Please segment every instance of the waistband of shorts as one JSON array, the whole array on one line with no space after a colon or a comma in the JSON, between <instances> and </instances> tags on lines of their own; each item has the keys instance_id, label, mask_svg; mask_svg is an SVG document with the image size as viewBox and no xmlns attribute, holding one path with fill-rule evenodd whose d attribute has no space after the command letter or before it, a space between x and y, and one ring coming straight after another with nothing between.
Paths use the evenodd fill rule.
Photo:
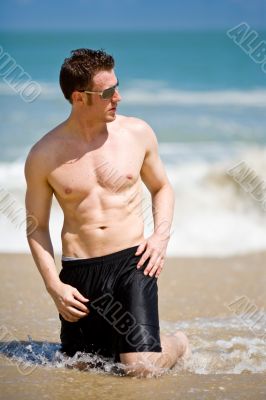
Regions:
<instances>
[{"instance_id":1,"label":"waistband of shorts","mask_svg":"<svg viewBox=\"0 0 266 400\"><path fill-rule=\"evenodd\" d=\"M107 263L115 261L119 261L124 259L130 255L136 254L135 253L139 245L137 245L132 247L124 249L121 250L116 252L101 256L89 258L80 259L72 260L61 260L62 267L68 268L71 267L80 266L84 265L84 266L100 264Z\"/></svg>"}]
</instances>

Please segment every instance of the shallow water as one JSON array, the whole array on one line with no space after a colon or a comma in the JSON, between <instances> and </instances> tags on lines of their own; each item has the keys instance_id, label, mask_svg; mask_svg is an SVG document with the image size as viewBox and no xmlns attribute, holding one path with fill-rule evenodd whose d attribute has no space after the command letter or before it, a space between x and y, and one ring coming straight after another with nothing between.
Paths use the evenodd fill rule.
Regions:
<instances>
[{"instance_id":1,"label":"shallow water","mask_svg":"<svg viewBox=\"0 0 266 400\"><path fill-rule=\"evenodd\" d=\"M181 373L202 375L217 374L266 373L266 357L265 326L256 325L256 332L251 331L248 326L244 326L238 318L200 318L192 320L173 323L161 321L161 329L164 334L174 334L178 329L185 330L190 340L192 348L192 355L189 360L178 364L166 374L175 375ZM1 355L11 359L13 363L18 365L18 369L24 375L30 374L36 366L44 366L54 369L70 367L74 368L77 361L88 364L86 370L95 373L117 375L122 375L121 364L116 364L110 359L105 359L98 356L78 352L74 357L64 357L60 351L60 343L35 341L30 336L27 341L0 341L0 351ZM1 336L7 338L8 334L4 335L4 329Z\"/></svg>"}]
</instances>

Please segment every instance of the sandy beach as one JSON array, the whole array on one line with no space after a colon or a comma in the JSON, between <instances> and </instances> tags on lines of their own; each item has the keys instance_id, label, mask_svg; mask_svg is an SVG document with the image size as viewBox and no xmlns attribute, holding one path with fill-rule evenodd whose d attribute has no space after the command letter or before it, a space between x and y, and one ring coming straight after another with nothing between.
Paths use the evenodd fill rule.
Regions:
<instances>
[{"instance_id":1,"label":"sandy beach","mask_svg":"<svg viewBox=\"0 0 266 400\"><path fill-rule=\"evenodd\" d=\"M78 2L18 0L14 2L5 0L1 2L0 83L0 240L1 306L0 349L0 400L151 400L266 400L266 87L266 1L229 0L204 2L152 1L116 1ZM26 230L26 221L32 232L38 225L40 234L35 242L36 249L49 246L43 227L48 228L59 274L61 267L62 239L65 256L92 254L85 244L107 245L110 239L121 246L137 237L137 226L143 218L143 234L146 239L164 222L171 223L165 265L158 280L160 332L170 336L180 329L189 337L192 353L188 360L180 362L160 376L140 379L122 375L120 363L83 353L70 358L60 352L60 321L58 311L45 286L31 255ZM162 162L176 201L173 205L161 166ZM138 192L140 176L142 183L142 200ZM77 369L77 361L87 369ZM47 209L53 191L50 213Z\"/></svg>"},{"instance_id":2,"label":"sandy beach","mask_svg":"<svg viewBox=\"0 0 266 400\"><path fill-rule=\"evenodd\" d=\"M258 400L266 398L266 357L265 331L266 275L265 271L266 252L226 258L168 258L159 280L159 303L161 332L172 333L178 329L184 330L189 337L192 347L192 358L184 365L178 365L167 374L158 378L144 379L122 377L98 370L80 371L68 368L61 362L55 361L54 356L59 344L59 330L60 326L57 311L52 300L46 292L44 285L30 255L26 254L1 254L0 263L2 283L1 298L2 325L1 330L1 399L8 399L118 399L251 399ZM26 355L30 350L32 357L30 364L25 364ZM61 267L58 255L56 259L59 272ZM248 315L248 309L256 312Z\"/></svg>"}]
</instances>

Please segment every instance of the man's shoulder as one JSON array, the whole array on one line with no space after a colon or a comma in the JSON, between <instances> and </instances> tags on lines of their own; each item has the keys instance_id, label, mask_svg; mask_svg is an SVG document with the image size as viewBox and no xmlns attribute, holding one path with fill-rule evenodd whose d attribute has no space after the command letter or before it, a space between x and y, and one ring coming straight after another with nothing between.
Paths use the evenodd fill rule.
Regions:
<instances>
[{"instance_id":1,"label":"man's shoulder","mask_svg":"<svg viewBox=\"0 0 266 400\"><path fill-rule=\"evenodd\" d=\"M121 127L130 133L131 136L145 149L145 153L152 151L158 151L158 141L155 133L151 127L147 122L142 119L135 117L120 116L118 117L120 118L119 122Z\"/></svg>"},{"instance_id":2,"label":"man's shoulder","mask_svg":"<svg viewBox=\"0 0 266 400\"><path fill-rule=\"evenodd\" d=\"M135 134L139 133L143 135L143 133L147 133L147 135L151 134L155 134L154 133L150 125L145 121L144 120L137 117L130 116L118 115L117 117L119 118L118 121L121 126L128 129L132 132L137 133Z\"/></svg>"},{"instance_id":3,"label":"man's shoulder","mask_svg":"<svg viewBox=\"0 0 266 400\"><path fill-rule=\"evenodd\" d=\"M33 144L28 153L25 164L34 164L35 167L43 167L48 166L51 161L55 146L54 146L59 137L60 125L59 125L47 133L42 136L38 141Z\"/></svg>"}]
</instances>

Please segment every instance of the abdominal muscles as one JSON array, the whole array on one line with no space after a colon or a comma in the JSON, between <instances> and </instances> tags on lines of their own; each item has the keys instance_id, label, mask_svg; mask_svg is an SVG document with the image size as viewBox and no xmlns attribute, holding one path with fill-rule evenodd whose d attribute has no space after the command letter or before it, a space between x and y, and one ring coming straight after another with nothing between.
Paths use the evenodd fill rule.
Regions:
<instances>
[{"instance_id":1,"label":"abdominal muscles","mask_svg":"<svg viewBox=\"0 0 266 400\"><path fill-rule=\"evenodd\" d=\"M129 215L125 218L121 219L105 220L105 224L94 223L88 224L84 224L80 226L69 226L69 224L64 223L61 235L63 255L73 257L84 257L86 258L99 256L112 253L120 250L140 244L144 239L144 224L142 218L137 215Z\"/></svg>"}]
</instances>

